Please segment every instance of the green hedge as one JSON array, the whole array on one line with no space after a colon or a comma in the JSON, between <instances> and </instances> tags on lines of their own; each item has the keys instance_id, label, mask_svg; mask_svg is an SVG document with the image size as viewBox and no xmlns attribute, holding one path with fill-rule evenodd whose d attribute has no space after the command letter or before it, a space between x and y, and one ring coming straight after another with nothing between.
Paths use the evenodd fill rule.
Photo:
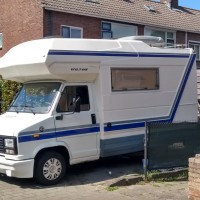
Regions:
<instances>
[{"instance_id":1,"label":"green hedge","mask_svg":"<svg viewBox=\"0 0 200 200\"><path fill-rule=\"evenodd\" d=\"M11 81L4 80L0 78L0 91L1 103L2 101L1 106L1 113L4 113L8 108L14 97L19 90L21 86L21 84Z\"/></svg>"}]
</instances>

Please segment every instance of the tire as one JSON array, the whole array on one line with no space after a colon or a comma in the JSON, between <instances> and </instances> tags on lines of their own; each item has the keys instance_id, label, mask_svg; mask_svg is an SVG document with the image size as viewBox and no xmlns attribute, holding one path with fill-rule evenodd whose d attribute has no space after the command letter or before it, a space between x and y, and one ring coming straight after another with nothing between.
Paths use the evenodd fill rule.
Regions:
<instances>
[{"instance_id":1,"label":"tire","mask_svg":"<svg viewBox=\"0 0 200 200\"><path fill-rule=\"evenodd\" d=\"M61 181L61 180L64 176L66 172L66 162L63 156L59 153L55 151L48 151L43 153L39 156L39 157L35 162L34 177L36 181L43 185L52 185L56 184Z\"/></svg>"}]
</instances>

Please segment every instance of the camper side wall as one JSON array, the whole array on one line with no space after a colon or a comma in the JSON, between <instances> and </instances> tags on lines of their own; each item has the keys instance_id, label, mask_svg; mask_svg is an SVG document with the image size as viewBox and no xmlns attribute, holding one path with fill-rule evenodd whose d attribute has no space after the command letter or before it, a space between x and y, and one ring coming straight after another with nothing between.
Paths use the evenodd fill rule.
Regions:
<instances>
[{"instance_id":1,"label":"camper side wall","mask_svg":"<svg viewBox=\"0 0 200 200\"><path fill-rule=\"evenodd\" d=\"M192 62L191 64L189 57L172 57L163 55L159 57L135 58L122 59L115 62L113 61L101 67L100 73L101 77L101 81L103 106L104 131L101 136L101 156L108 156L133 152L139 151L143 150L143 142L145 130L145 122L156 121L158 122L163 121L192 121L196 120L197 116L195 109L197 104L194 93L195 87L194 81L191 79L194 75L194 67Z\"/></svg>"}]
</instances>

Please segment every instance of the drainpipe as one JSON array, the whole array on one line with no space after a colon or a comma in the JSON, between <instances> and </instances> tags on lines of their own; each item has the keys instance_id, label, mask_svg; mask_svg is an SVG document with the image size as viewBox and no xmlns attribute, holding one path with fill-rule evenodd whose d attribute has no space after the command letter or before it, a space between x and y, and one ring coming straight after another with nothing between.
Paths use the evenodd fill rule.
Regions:
<instances>
[{"instance_id":1,"label":"drainpipe","mask_svg":"<svg viewBox=\"0 0 200 200\"><path fill-rule=\"evenodd\" d=\"M186 32L185 35L185 41L186 47L190 46L188 44L188 32Z\"/></svg>"}]
</instances>

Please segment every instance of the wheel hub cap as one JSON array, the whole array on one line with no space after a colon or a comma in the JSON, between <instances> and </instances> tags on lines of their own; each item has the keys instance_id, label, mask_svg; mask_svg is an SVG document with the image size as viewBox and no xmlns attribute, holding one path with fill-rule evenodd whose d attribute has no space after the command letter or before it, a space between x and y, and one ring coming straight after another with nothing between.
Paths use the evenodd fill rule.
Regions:
<instances>
[{"instance_id":1,"label":"wheel hub cap","mask_svg":"<svg viewBox=\"0 0 200 200\"><path fill-rule=\"evenodd\" d=\"M55 158L50 158L52 159L47 160L44 165L43 168L43 174L45 178L49 180L53 180L57 179L60 175L62 171L62 166L60 161L59 160Z\"/></svg>"}]
</instances>

